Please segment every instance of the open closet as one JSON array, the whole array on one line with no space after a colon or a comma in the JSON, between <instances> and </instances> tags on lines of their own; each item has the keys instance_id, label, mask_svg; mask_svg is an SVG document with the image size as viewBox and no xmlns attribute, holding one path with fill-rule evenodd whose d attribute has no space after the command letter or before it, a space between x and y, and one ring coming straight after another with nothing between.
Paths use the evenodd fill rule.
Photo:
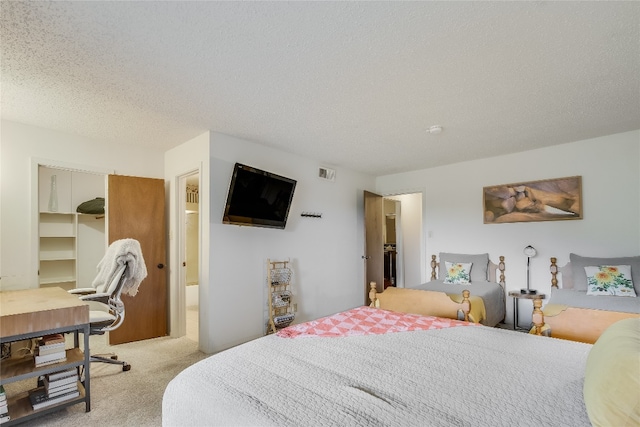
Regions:
<instances>
[{"instance_id":1,"label":"open closet","mask_svg":"<svg viewBox=\"0 0 640 427\"><path fill-rule=\"evenodd\" d=\"M39 166L38 175L38 191L39 287L61 287L67 290L78 287L89 287L96 274L96 266L104 255L107 245L104 205L106 175L89 173L43 166ZM77 212L78 206L88 201L96 201L98 205L101 198L102 204L102 212L90 213Z\"/></svg>"}]
</instances>

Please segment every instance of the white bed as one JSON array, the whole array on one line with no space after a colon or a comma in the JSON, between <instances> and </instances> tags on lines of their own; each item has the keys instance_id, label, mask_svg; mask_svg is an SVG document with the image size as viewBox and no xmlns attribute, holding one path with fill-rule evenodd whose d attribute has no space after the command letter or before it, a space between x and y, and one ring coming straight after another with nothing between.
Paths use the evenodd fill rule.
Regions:
<instances>
[{"instance_id":1,"label":"white bed","mask_svg":"<svg viewBox=\"0 0 640 427\"><path fill-rule=\"evenodd\" d=\"M497 265L491 261L488 253L480 254L439 253L437 263L435 255L432 256L431 263L432 274L429 282L414 286L408 286L412 289L424 290L444 293L452 297L459 297L463 290L469 290L471 295L475 298L481 298L479 302L484 306L479 309L481 313L475 321L487 326L495 326L504 320L506 313L505 294L504 257L500 255L500 260ZM444 282L447 275L446 262L465 263L471 263L471 272L470 283L464 284L453 284ZM472 302L471 306L474 313L476 308Z\"/></svg>"},{"instance_id":2,"label":"white bed","mask_svg":"<svg viewBox=\"0 0 640 427\"><path fill-rule=\"evenodd\" d=\"M555 257L551 258L551 296L538 317L534 316L534 330L538 333L543 333L554 337L590 343L594 343L606 328L617 321L631 317L640 317L640 297L635 297L611 295L589 295L587 291L588 286L585 268L592 266L610 266L627 265L630 270L635 294L640 295L640 256L611 258L603 258L585 257L570 253L570 262L560 268Z\"/></svg>"},{"instance_id":3,"label":"white bed","mask_svg":"<svg viewBox=\"0 0 640 427\"><path fill-rule=\"evenodd\" d=\"M538 336L466 323L460 327L356 336L284 338L278 335L269 335L212 356L188 368L171 381L165 392L163 402L163 426L386 426L591 426L585 407L583 392L585 367L592 345ZM375 314L384 316L392 312L366 307Z\"/></svg>"}]
</instances>

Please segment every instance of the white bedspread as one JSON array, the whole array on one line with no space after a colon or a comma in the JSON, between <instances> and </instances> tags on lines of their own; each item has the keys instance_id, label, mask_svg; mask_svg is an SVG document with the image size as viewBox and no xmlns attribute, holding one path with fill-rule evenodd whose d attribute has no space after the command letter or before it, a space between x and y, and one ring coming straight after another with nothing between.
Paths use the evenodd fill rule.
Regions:
<instances>
[{"instance_id":1,"label":"white bedspread","mask_svg":"<svg viewBox=\"0 0 640 427\"><path fill-rule=\"evenodd\" d=\"M327 338L314 337L286 338L270 335L214 355L186 369L169 383L163 398L163 426L524 426L590 426L582 396L583 377L587 355L591 345L479 326L394 333L382 335Z\"/></svg>"}]
</instances>

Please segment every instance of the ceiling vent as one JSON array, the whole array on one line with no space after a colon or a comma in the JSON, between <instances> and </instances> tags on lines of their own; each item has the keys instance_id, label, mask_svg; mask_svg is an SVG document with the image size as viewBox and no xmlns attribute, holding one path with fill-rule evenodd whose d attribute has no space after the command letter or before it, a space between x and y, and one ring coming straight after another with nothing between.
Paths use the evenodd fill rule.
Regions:
<instances>
[{"instance_id":1,"label":"ceiling vent","mask_svg":"<svg viewBox=\"0 0 640 427\"><path fill-rule=\"evenodd\" d=\"M335 174L336 174L335 170L323 167L321 167L320 166L318 175L320 179L322 179L330 181L335 181Z\"/></svg>"}]
</instances>

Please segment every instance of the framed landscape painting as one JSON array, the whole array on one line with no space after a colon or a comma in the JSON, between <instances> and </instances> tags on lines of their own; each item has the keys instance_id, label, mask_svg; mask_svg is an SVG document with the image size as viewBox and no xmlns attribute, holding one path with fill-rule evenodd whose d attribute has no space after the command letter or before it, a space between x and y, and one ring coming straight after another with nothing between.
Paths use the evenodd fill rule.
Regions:
<instances>
[{"instance_id":1,"label":"framed landscape painting","mask_svg":"<svg viewBox=\"0 0 640 427\"><path fill-rule=\"evenodd\" d=\"M485 224L561 220L582 219L582 189L581 176L560 178L493 186L483 188L483 208Z\"/></svg>"}]
</instances>

